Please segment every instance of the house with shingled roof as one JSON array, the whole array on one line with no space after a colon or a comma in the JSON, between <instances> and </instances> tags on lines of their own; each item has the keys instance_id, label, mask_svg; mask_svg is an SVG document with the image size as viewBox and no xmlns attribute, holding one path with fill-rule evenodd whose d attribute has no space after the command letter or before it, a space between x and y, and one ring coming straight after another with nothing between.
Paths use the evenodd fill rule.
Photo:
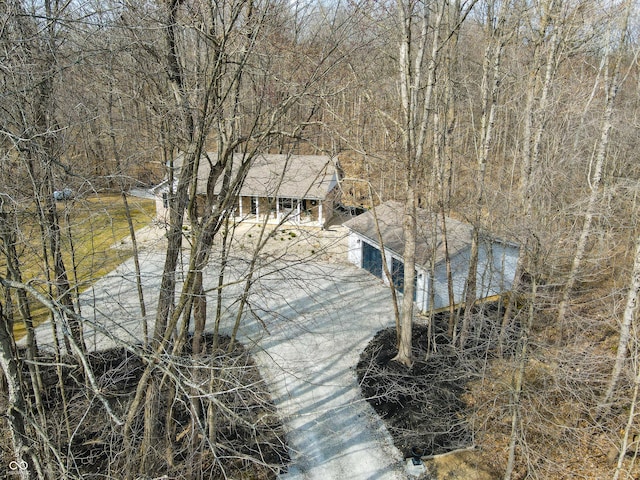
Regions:
<instances>
[{"instance_id":1,"label":"house with shingled roof","mask_svg":"<svg viewBox=\"0 0 640 480\"><path fill-rule=\"evenodd\" d=\"M324 227L332 218L335 204L339 201L340 192L339 188L340 170L337 159L322 155L261 154L253 158L238 194L233 214L235 221L279 223L282 221L300 225ZM217 155L213 153L206 153L206 158L199 162L197 187L195 192L197 205L204 205L208 177ZM164 222L168 220L168 199L170 191L169 179L152 189L156 199L156 214L159 221ZM173 187L174 191L179 177L182 159L180 155L173 163L173 173L166 178L174 178ZM233 170L237 170L243 159L241 154L235 154ZM214 188L214 194L219 194L222 187L221 177Z\"/></svg>"}]
</instances>

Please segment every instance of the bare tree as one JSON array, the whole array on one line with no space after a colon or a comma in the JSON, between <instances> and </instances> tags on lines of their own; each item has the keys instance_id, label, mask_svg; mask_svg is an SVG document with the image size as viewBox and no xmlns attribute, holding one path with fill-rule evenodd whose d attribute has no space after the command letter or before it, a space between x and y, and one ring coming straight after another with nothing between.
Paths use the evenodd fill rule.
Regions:
<instances>
[{"instance_id":1,"label":"bare tree","mask_svg":"<svg viewBox=\"0 0 640 480\"><path fill-rule=\"evenodd\" d=\"M627 299L620 328L616 357L607 388L598 407L598 416L602 415L608 408L623 371L624 366L627 360L629 344L632 339L631 330L637 314L638 304L640 293L640 237L636 243L636 250L631 278L627 295Z\"/></svg>"},{"instance_id":2,"label":"bare tree","mask_svg":"<svg viewBox=\"0 0 640 480\"><path fill-rule=\"evenodd\" d=\"M580 235L578 239L571 266L558 308L557 322L561 332L562 330L571 294L579 276L580 268L586 252L588 240L591 234L592 223L596 214L599 199L601 195L601 188L611 133L613 126L614 104L623 79L620 78L621 62L628 36L628 26L632 3L628 1L621 5L622 10L619 19L619 25L616 21L609 27L608 35L603 46L604 52L602 59L602 64L604 68L604 76L605 102L601 120L600 135L596 142L590 163L587 181L590 191Z\"/></svg>"},{"instance_id":3,"label":"bare tree","mask_svg":"<svg viewBox=\"0 0 640 480\"><path fill-rule=\"evenodd\" d=\"M8 70L3 78L13 93L2 128L5 141L11 142L13 152L17 152L32 187L32 195L35 201L42 231L42 242L50 262L47 267L47 274L64 304L73 310L72 291L61 247L62 237L58 211L54 197L55 185L54 170L61 167L61 147L58 141L60 126L57 122L55 88L56 73L59 69L59 22L64 12L64 6L45 1L44 16L50 20L44 25L38 25L35 14L31 14L24 9L22 3L17 1L4 4L4 13L10 20L3 31L4 54L7 58ZM71 334L78 345L85 350L81 325L71 319Z\"/></svg>"},{"instance_id":4,"label":"bare tree","mask_svg":"<svg viewBox=\"0 0 640 480\"><path fill-rule=\"evenodd\" d=\"M411 346L412 342L413 300L415 289L415 268L417 187L423 171L430 171L426 163L426 144L432 120L432 97L443 45L451 39L452 33L458 30L476 2L470 2L464 6L456 4L462 11L457 17L458 23L451 25L449 29L443 29L443 20L449 3L444 1L435 4L406 2L399 1L397 4L399 43L398 65L401 114L398 127L402 141L401 154L403 159L405 200L405 210L403 216L403 232L405 247L403 254L404 264L404 289L401 329L397 355L394 359L409 367L412 363Z\"/></svg>"},{"instance_id":5,"label":"bare tree","mask_svg":"<svg viewBox=\"0 0 640 480\"><path fill-rule=\"evenodd\" d=\"M514 372L512 380L510 408L511 408L511 430L507 458L507 463L504 475L504 480L511 480L514 471L516 448L522 434L521 430L521 411L522 407L521 400L525 378L525 373L529 359L531 344L530 346L532 331L536 315L536 309L538 289L537 280L535 274L532 279L526 320L521 332ZM532 242L536 250L531 253L532 262L539 261L540 254L539 251L540 246ZM528 265L529 271L537 272L539 266L532 263Z\"/></svg>"},{"instance_id":6,"label":"bare tree","mask_svg":"<svg viewBox=\"0 0 640 480\"><path fill-rule=\"evenodd\" d=\"M499 88L502 74L500 70L503 52L506 43L515 31L512 23L508 24L509 2L503 2L499 5L489 1L486 6L486 25L488 42L486 47L483 64L483 76L481 86L481 112L479 135L475 184L476 191L474 201L475 210L472 222L473 230L470 250L469 267L466 284L465 307L463 321L458 340L462 350L467 341L477 294L478 261L481 236L481 213L485 199L486 179L486 171L494 139L494 127L496 116Z\"/></svg>"},{"instance_id":7,"label":"bare tree","mask_svg":"<svg viewBox=\"0 0 640 480\"><path fill-rule=\"evenodd\" d=\"M16 360L15 347L11 330L11 324L6 317L1 302L0 304L0 364L8 386L9 396L9 407L6 415L9 421L12 438L13 453L16 461L20 463L25 462L28 468L21 468L19 472L21 478L29 479L29 471L35 472L36 465L41 475L41 469L35 452L29 447L30 443L27 434L27 421L25 417L26 405L19 365Z\"/></svg>"},{"instance_id":8,"label":"bare tree","mask_svg":"<svg viewBox=\"0 0 640 480\"><path fill-rule=\"evenodd\" d=\"M178 173L170 182L169 201L168 244L152 341L154 363L168 349L176 355L184 344L193 317L196 330L193 345L199 349L207 321L207 298L203 288L203 272L210 259L214 241L233 215L242 182L254 159L270 138L280 136L297 138L300 130L299 118L284 126L285 114L295 107L304 110L301 99L307 98L339 58L335 47L347 25L336 24L321 57L312 64L305 63L305 78L295 68L288 70L271 60L286 51L285 62L296 67L308 59L302 51L300 56L293 55L289 39L283 39L280 34L289 20L284 6L270 2L233 1L190 9L175 0L158 5L158 26L164 37L159 51L152 50L153 58L163 61L175 113L181 122L176 141L179 157L169 161L170 172ZM155 419L159 398L156 394L169 378L166 371L159 378L153 375L155 368L152 361L144 373L128 413L125 429L126 435L132 435L132 425L145 401L145 430L140 453L144 459L140 471L148 471L155 464L166 460L157 457L158 434ZM183 243L183 226L187 217L191 228L189 264L182 288L177 292L176 272ZM196 201L196 192L206 191L202 204ZM278 102L273 102L267 92L278 91ZM241 306L236 316L236 330L243 313ZM207 153L207 144L215 145L213 156ZM245 290L251 287L252 277L250 273L246 280ZM205 434L212 441L215 437L215 430ZM194 413L201 408L194 403ZM193 426L199 420L194 415Z\"/></svg>"}]
</instances>

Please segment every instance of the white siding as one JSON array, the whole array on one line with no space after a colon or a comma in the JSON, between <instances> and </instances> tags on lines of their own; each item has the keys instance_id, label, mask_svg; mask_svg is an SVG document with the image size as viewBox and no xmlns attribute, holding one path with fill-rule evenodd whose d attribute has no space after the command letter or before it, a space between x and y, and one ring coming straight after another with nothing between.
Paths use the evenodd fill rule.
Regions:
<instances>
[{"instance_id":1,"label":"white siding","mask_svg":"<svg viewBox=\"0 0 640 480\"><path fill-rule=\"evenodd\" d=\"M479 249L477 280L477 293L476 298L480 299L503 293L510 290L513 283L520 248L511 244L496 241L492 243L482 243ZM434 304L433 308L437 310L445 308L449 305L449 295L445 261L440 261L435 268L435 277L432 281L428 270L420 266L416 266L416 306L423 312L430 310L430 288L433 288ZM456 305L464 300L466 284L469 267L470 247L466 247L451 258L451 264L454 299ZM377 243L365 238L354 232L350 232L348 239L348 261L362 268L362 242L366 242L378 248ZM387 268L392 271L392 258L401 259L398 255L386 249ZM388 279L383 274L383 282L388 286Z\"/></svg>"},{"instance_id":2,"label":"white siding","mask_svg":"<svg viewBox=\"0 0 640 480\"><path fill-rule=\"evenodd\" d=\"M463 300L466 284L466 280L468 275L470 248L466 248L451 258L451 270L454 298L455 305ZM442 261L435 267L434 294L434 309L439 309L447 307L449 303L448 283L446 271L446 262ZM425 310L429 310L429 302L427 302Z\"/></svg>"},{"instance_id":3,"label":"white siding","mask_svg":"<svg viewBox=\"0 0 640 480\"><path fill-rule=\"evenodd\" d=\"M362 267L362 238L358 234L354 232L350 232L348 239L348 261L352 263L358 267Z\"/></svg>"},{"instance_id":4,"label":"white siding","mask_svg":"<svg viewBox=\"0 0 640 480\"><path fill-rule=\"evenodd\" d=\"M481 299L500 294L510 290L513 282L519 251L518 247L500 242L494 242L490 245L484 242L479 248L477 279L476 298ZM467 277L469 268L470 248L465 248L451 259L452 278L454 294L454 299L456 304L464 301ZM434 309L438 310L449 305L447 276L446 271L446 264L443 260L436 267L435 284L434 282L435 294ZM425 308L428 310L428 301Z\"/></svg>"},{"instance_id":5,"label":"white siding","mask_svg":"<svg viewBox=\"0 0 640 480\"><path fill-rule=\"evenodd\" d=\"M479 250L477 281L477 300L500 294L511 289L514 277L519 251L517 246L496 242L490 246L486 244L482 244ZM446 308L449 304L449 296L445 262L441 261L435 268L435 277L432 283L429 272L421 267L416 268L417 277L416 284L416 305L420 310L425 312L430 309L431 295L430 289L433 284L434 310ZM451 264L454 300L455 305L464 301L469 264L470 248L466 248L455 255L451 260ZM355 244L357 236L353 233L350 237L349 250L349 260L358 266L362 266L361 249L360 244ZM387 250L387 262L390 270L392 258L400 258ZM383 282L388 285L388 281L384 277Z\"/></svg>"},{"instance_id":6,"label":"white siding","mask_svg":"<svg viewBox=\"0 0 640 480\"><path fill-rule=\"evenodd\" d=\"M499 242L494 242L490 245L484 242L479 250L479 264L483 267L478 269L477 287L478 293L478 298L484 298L502 293L511 289L514 278L519 251L515 246Z\"/></svg>"},{"instance_id":7,"label":"white siding","mask_svg":"<svg viewBox=\"0 0 640 480\"><path fill-rule=\"evenodd\" d=\"M335 188L338 183L338 174L336 173L334 173L331 178L327 191L330 192Z\"/></svg>"},{"instance_id":8,"label":"white siding","mask_svg":"<svg viewBox=\"0 0 640 480\"><path fill-rule=\"evenodd\" d=\"M419 310L424 311L428 310L429 301L429 297L430 279L428 273L418 266L416 269L417 278L416 283L416 304Z\"/></svg>"}]
</instances>

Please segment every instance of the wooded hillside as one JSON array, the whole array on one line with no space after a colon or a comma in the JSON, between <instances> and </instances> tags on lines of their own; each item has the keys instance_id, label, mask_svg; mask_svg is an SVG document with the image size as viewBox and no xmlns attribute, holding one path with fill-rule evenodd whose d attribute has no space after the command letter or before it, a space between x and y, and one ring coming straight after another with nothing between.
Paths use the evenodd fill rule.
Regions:
<instances>
[{"instance_id":1,"label":"wooded hillside","mask_svg":"<svg viewBox=\"0 0 640 480\"><path fill-rule=\"evenodd\" d=\"M485 371L504 380L507 399L497 421L506 421L503 478L592 478L587 468L558 464L546 450L544 426L580 448L591 437L603 450L601 467L613 478L632 478L638 434L636 414L640 377L637 308L640 285L640 161L639 5L634 0L419 0L326 2L266 0L32 1L8 0L0 3L0 243L7 270L0 273L2 318L1 361L7 383L14 454L45 479L74 473L34 425L44 412L38 402L38 356L29 303L42 302L69 331L61 342L82 367L83 382L103 405L132 455L121 462L150 474L179 456L167 446L150 448L162 429L151 421L182 388L194 394L171 366L158 370L166 352L180 353L189 341L195 354L215 351L221 312L208 306L201 273L214 254L221 264L218 296L222 296L230 245L229 214L248 168L258 153L324 154L339 158L343 171L343 203L368 208L390 199L405 202L405 260L410 266L415 248L415 209L419 207L472 224L475 246L485 230L521 246L517 291L504 300L495 360ZM70 188L78 199L105 192L120 194L126 208L129 188L159 184L178 153L184 156L181 176L169 198L172 213L167 228L167 252L157 310L138 353L147 360L130 405L115 414L90 377L73 269L61 221L69 205L54 201L54 192ZM398 312L398 363L412 365L411 337L413 268L405 268L405 302ZM207 184L224 181L223 195L207 194L205 215L195 214L196 173L206 151L218 151ZM263 229L250 256L228 352L233 352L237 332L268 235ZM214 416L222 406L200 400L183 409L202 420L199 448L204 451L218 440ZM449 328L449 341L462 357L469 346L476 309L466 308ZM17 219L28 208L42 227L36 249ZM20 265L27 245L43 265L37 276L25 279ZM27 350L16 351L11 322L26 322ZM190 250L188 275L181 285L175 275L182 248ZM467 282L467 305L473 305L475 282ZM214 329L213 345L204 346L203 332ZM187 245L182 232L187 221L193 230ZM141 315L147 318L138 274ZM39 457L58 466L38 467ZM209 388L223 388L211 377ZM28 447L37 436L39 448Z\"/></svg>"}]
</instances>

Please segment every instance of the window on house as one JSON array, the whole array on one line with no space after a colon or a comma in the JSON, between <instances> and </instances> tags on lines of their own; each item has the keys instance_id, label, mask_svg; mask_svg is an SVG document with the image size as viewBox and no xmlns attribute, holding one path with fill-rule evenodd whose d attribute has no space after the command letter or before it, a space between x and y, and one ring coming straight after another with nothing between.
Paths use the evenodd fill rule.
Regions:
<instances>
[{"instance_id":1,"label":"window on house","mask_svg":"<svg viewBox=\"0 0 640 480\"><path fill-rule=\"evenodd\" d=\"M165 209L169 208L169 203L168 192L167 194L166 192L162 194L162 200L163 206Z\"/></svg>"},{"instance_id":2,"label":"window on house","mask_svg":"<svg viewBox=\"0 0 640 480\"><path fill-rule=\"evenodd\" d=\"M296 205L296 203L295 199L291 198L280 198L278 199L279 205L279 210L283 211L288 211L294 209Z\"/></svg>"}]
</instances>

